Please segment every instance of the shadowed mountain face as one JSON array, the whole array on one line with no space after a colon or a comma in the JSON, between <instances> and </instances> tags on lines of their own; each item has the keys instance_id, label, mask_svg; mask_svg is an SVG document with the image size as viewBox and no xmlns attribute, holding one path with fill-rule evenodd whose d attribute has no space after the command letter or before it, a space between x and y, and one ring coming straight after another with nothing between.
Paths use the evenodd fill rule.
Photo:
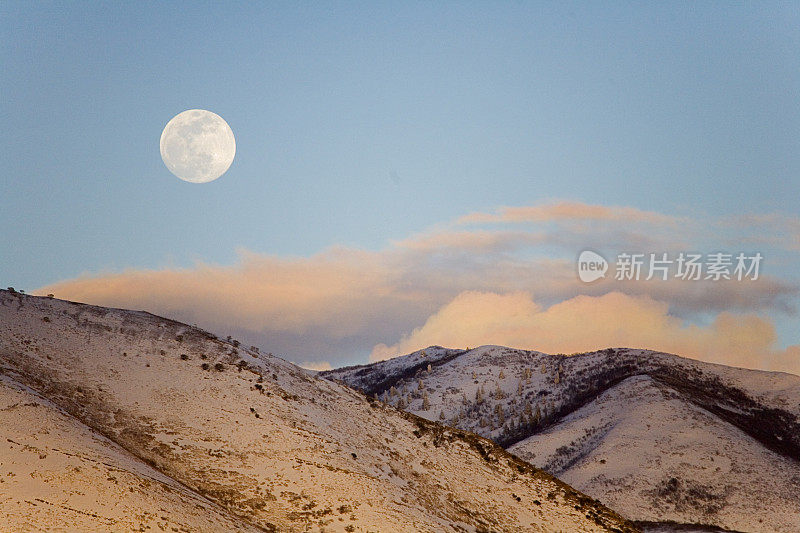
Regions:
<instances>
[{"instance_id":1,"label":"shadowed mountain face","mask_svg":"<svg viewBox=\"0 0 800 533\"><path fill-rule=\"evenodd\" d=\"M102 308L0 291L0 530L44 530L60 527L82 531L128 530L233 531L636 531L631 525L610 510L477 435L442 426L366 398L351 389L316 376L282 360L185 325L145 313Z\"/></svg>"},{"instance_id":2,"label":"shadowed mountain face","mask_svg":"<svg viewBox=\"0 0 800 533\"><path fill-rule=\"evenodd\" d=\"M420 416L474 432L498 442L513 453L560 478L654 531L680 530L684 527L770 532L800 531L800 378L792 375L725 367L646 350L612 349L568 356L487 346L468 351L433 347L385 362L324 372L327 378L342 381Z\"/></svg>"}]
</instances>

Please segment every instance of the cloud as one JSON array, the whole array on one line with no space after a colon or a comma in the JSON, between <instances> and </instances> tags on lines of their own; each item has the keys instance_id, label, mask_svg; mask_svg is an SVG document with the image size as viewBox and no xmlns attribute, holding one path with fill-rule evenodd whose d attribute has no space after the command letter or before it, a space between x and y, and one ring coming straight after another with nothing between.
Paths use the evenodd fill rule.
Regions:
<instances>
[{"instance_id":1,"label":"cloud","mask_svg":"<svg viewBox=\"0 0 800 533\"><path fill-rule=\"evenodd\" d=\"M575 353L610 347L646 348L673 353L706 361L743 367L785 371L800 374L800 344L781 351L776 348L776 335L772 323L758 316L721 313L706 327L690 324L669 314L667 304L645 297L636 297L616 292L597 297L577 296L546 308L540 307L527 292L500 294L487 292L465 291L428 318L423 326L415 329L393 345L378 344L373 349L370 359L374 361L386 359L432 345L463 347L493 344L537 350L549 353Z\"/></svg>"},{"instance_id":2,"label":"cloud","mask_svg":"<svg viewBox=\"0 0 800 533\"><path fill-rule=\"evenodd\" d=\"M494 213L475 212L456 219L458 224L516 222L584 221L606 221L646 223L660 225L666 225L674 227L689 222L688 218L671 216L651 211L646 211L631 207L619 207L596 205L577 202L561 201L542 205L511 207L506 206L498 208Z\"/></svg>"},{"instance_id":3,"label":"cloud","mask_svg":"<svg viewBox=\"0 0 800 533\"><path fill-rule=\"evenodd\" d=\"M511 229L490 222L486 227L467 227L457 221L424 231L375 251L336 246L307 257L284 257L241 251L232 265L199 263L191 267L150 270L133 269L66 280L38 289L37 294L55 293L56 297L109 306L141 309L197 325L224 336L230 335L293 360L309 361L324 360L334 364L351 364L367 358L375 345L395 343L463 293L471 291L500 294L519 293L534 294L536 304L547 308L580 296L599 298L609 293L620 293L635 298L650 298L666 306L668 315L682 321L702 320L723 312L766 315L791 312L799 290L795 282L764 274L757 282L615 281L612 276L589 285L579 282L574 267L578 252L589 245L601 251L617 249L638 250L669 250L671 246L697 246L694 242L682 243L696 234L674 224L680 218L628 208L610 208L577 203L566 203L524 208L525 216L512 214L511 218L545 221ZM537 343L525 347L543 349Z\"/></svg>"},{"instance_id":4,"label":"cloud","mask_svg":"<svg viewBox=\"0 0 800 533\"><path fill-rule=\"evenodd\" d=\"M299 366L306 369L316 371L325 371L330 370L333 368L329 362L325 361L306 361L296 364Z\"/></svg>"},{"instance_id":5,"label":"cloud","mask_svg":"<svg viewBox=\"0 0 800 533\"><path fill-rule=\"evenodd\" d=\"M439 303L405 285L401 277L403 272L390 255L351 249L333 248L307 258L287 258L268 256L241 251L237 262L230 266L199 264L191 268L154 270L129 270L119 273L84 277L57 283L39 290L39 294L52 293L61 298L108 306L141 309L197 325L224 335L232 334L243 341L294 359L324 359L331 350L340 356L366 351L364 341L371 342L395 336L397 325L409 326L436 308Z\"/></svg>"},{"instance_id":6,"label":"cloud","mask_svg":"<svg viewBox=\"0 0 800 533\"><path fill-rule=\"evenodd\" d=\"M422 233L400 241L396 241L395 245L400 248L421 252L428 252L434 250L459 250L463 252L478 252L511 250L524 245L533 245L545 243L548 239L546 234L517 231L513 232L504 232L477 230L470 231L439 231Z\"/></svg>"}]
</instances>

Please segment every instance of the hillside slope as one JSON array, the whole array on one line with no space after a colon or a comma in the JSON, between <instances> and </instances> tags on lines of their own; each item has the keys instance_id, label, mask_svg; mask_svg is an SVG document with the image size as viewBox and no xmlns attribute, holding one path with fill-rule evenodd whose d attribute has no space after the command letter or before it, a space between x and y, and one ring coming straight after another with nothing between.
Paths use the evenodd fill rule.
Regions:
<instances>
[{"instance_id":1,"label":"hillside slope","mask_svg":"<svg viewBox=\"0 0 800 533\"><path fill-rule=\"evenodd\" d=\"M192 531L258 531L258 529L228 514L216 505L174 481L88 428L33 391L4 376L0 376L0 426L3 438L0 442L0 530L15 531L54 531L68 529L74 531L130 531L142 529Z\"/></svg>"},{"instance_id":2,"label":"hillside slope","mask_svg":"<svg viewBox=\"0 0 800 533\"><path fill-rule=\"evenodd\" d=\"M340 380L413 413L481 434L640 523L704 524L739 531L800 531L800 378L791 375L725 367L646 350L612 349L570 356L553 355L486 345L472 350L454 350L435 347L383 362L325 372L328 379Z\"/></svg>"},{"instance_id":3,"label":"hillside slope","mask_svg":"<svg viewBox=\"0 0 800 533\"><path fill-rule=\"evenodd\" d=\"M249 527L269 531L634 531L621 517L484 439L462 431L446 428L367 399L351 389L314 376L292 364L185 325L145 313L102 308L0 291L0 373L15 390L26 387L57 411L92 430L74 446L98 447L91 442L111 442L137 461L164 477L164 487L173 483L191 495L219 506L219 513L204 528L209 531ZM0 462L33 469L33 477L41 474L38 464L12 456L38 433L33 425L25 443L25 427L11 431L2 425L0 437L18 442L11 451L4 449ZM76 486L66 481L53 488L26 483L27 499L67 502ZM31 524L53 518L37 506L29 510ZM94 526L80 529L107 530L100 506ZM53 449L57 444L39 436L39 449ZM87 493L83 509L92 509L92 495ZM135 493L138 478L125 479ZM56 475L64 475L67 464Z\"/></svg>"}]
</instances>

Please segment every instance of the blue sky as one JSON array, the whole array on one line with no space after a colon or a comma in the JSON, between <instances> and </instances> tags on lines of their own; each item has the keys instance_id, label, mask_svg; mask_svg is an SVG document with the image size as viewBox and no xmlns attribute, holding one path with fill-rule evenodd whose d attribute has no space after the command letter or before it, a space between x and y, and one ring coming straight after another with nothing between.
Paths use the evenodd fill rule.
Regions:
<instances>
[{"instance_id":1,"label":"blue sky","mask_svg":"<svg viewBox=\"0 0 800 533\"><path fill-rule=\"evenodd\" d=\"M274 256L309 256L335 244L375 250L474 211L488 212L505 205L537 205L559 199L703 218L766 213L795 217L800 205L800 9L796 3L497 3L493 2L431 3L63 3L4 2L0 7L0 110L1 284L32 289L85 274L191 266L197 261L225 265L237 262L237 248ZM162 128L173 115L190 108L210 109L227 120L237 138L237 155L231 168L220 180L200 186L181 182L164 168L157 145ZM784 344L797 341L794 316L773 315ZM779 267L781 277L798 278L794 254Z\"/></svg>"}]
</instances>

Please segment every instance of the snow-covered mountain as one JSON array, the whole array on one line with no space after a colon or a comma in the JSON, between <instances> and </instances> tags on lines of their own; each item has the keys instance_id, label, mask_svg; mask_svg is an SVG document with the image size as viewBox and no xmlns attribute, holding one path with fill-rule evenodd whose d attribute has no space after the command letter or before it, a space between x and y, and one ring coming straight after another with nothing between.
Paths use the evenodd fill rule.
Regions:
<instances>
[{"instance_id":1,"label":"snow-covered mountain","mask_svg":"<svg viewBox=\"0 0 800 533\"><path fill-rule=\"evenodd\" d=\"M374 364L324 372L326 378L342 381L412 413L488 437L520 457L549 472L649 529L668 530L691 524L739 531L776 532L800 531L800 377L789 374L748 370L711 364L646 350L615 349L565 356L486 345L469 351L435 347Z\"/></svg>"},{"instance_id":2,"label":"snow-covered mountain","mask_svg":"<svg viewBox=\"0 0 800 533\"><path fill-rule=\"evenodd\" d=\"M605 507L475 434L441 426L369 399L359 392L316 376L285 361L185 325L142 312L102 308L0 290L0 531L383 531L635 531L634 527Z\"/></svg>"}]
</instances>

